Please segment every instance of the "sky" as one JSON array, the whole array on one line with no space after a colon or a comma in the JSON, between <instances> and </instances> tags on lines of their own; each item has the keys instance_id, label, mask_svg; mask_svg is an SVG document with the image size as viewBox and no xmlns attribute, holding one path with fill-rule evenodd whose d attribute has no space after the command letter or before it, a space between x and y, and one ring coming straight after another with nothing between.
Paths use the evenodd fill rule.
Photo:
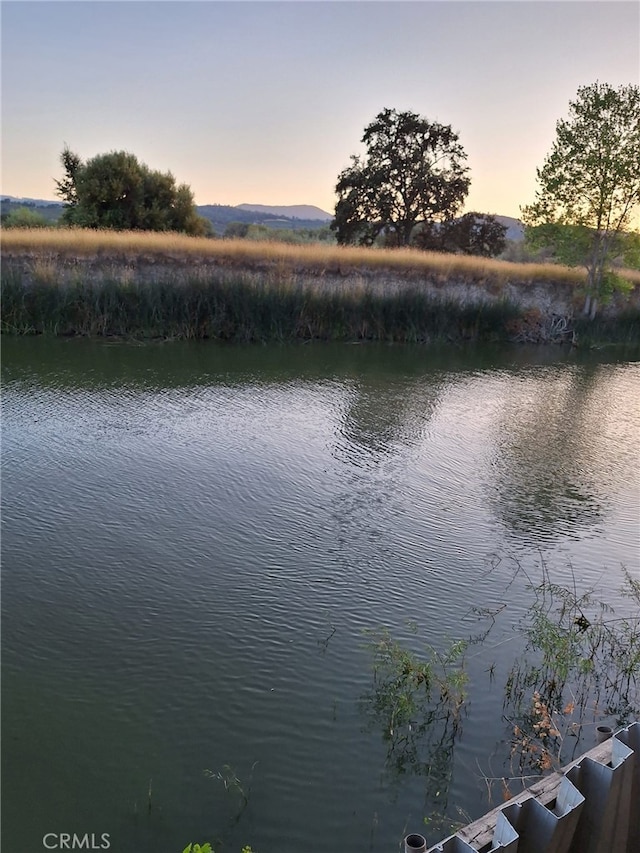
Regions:
<instances>
[{"instance_id":1,"label":"sky","mask_svg":"<svg viewBox=\"0 0 640 853\"><path fill-rule=\"evenodd\" d=\"M190 185L197 204L311 204L333 213L337 176L364 147L360 141L365 128L384 107L410 111L453 128L467 154L472 186L464 209L519 217L520 206L534 201L537 170L552 147L557 119L565 117L579 87L598 81L616 85L640 82L640 6L638 2L554 0L439 0L306 0L144 1L1 0L1 194L55 200L55 179L61 177L60 153L66 144L84 160L108 151L126 149L152 168L172 172L178 182Z\"/></svg>"}]
</instances>

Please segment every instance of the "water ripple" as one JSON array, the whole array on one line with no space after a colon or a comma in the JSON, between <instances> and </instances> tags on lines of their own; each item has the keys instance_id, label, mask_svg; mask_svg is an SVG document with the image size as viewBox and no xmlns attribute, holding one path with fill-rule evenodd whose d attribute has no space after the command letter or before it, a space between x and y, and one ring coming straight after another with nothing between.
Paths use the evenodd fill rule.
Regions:
<instances>
[{"instance_id":1,"label":"water ripple","mask_svg":"<svg viewBox=\"0 0 640 853\"><path fill-rule=\"evenodd\" d=\"M3 365L3 662L5 669L5 728L10 732L5 777L16 781L7 810L8 838L49 831L53 819L112 827L121 853L153 850L154 827L132 832L133 803L144 804L150 777L171 827L164 836L176 850L193 837L210 837L212 816L226 826L234 807L222 785L202 776L202 768L231 765L243 781L253 778L250 808L226 839L231 848L250 841L262 850L294 851L313 837L323 853L338 839L353 847L379 815L375 851L395 845L406 813L421 814L424 780L413 777L389 781L382 733L366 727L361 708L372 683L366 631L386 625L404 642L439 644L474 630L468 616L474 605L498 607L509 587L515 622L524 606L524 581L514 581L515 559L532 569L541 552L553 564L574 564L578 584L602 579L615 594L623 563L639 573L637 448L640 435L640 371L636 363L508 364L427 367L419 350L390 349L359 355L331 350L237 353L237 371L230 351L176 348L170 354L85 352L74 367L71 349L59 350L59 359L10 360ZM467 760L500 739L500 696L481 691L473 702L483 747L471 734L460 749ZM479 797L469 773L455 773L456 796L472 810ZM153 359L167 359L166 378ZM489 571L493 552L505 558ZM30 803L44 804L35 817Z\"/></svg>"}]
</instances>

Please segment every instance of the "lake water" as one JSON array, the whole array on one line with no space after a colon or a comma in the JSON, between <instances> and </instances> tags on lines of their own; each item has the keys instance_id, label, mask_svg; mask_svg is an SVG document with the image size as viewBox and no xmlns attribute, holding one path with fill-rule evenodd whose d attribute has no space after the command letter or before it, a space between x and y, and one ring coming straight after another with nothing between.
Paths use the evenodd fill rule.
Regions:
<instances>
[{"instance_id":1,"label":"lake water","mask_svg":"<svg viewBox=\"0 0 640 853\"><path fill-rule=\"evenodd\" d=\"M489 809L485 776L503 776L510 729L502 718L504 678L523 643L516 627L531 604L525 575L535 578L543 560L558 581L597 587L610 602L624 609L622 567L640 578L639 510L640 372L639 354L561 350L330 345L249 348L179 343L141 345L70 340L3 339L2 613L4 853L42 852L45 833L107 833L114 853L180 853L189 841L217 841L216 850L238 853L245 843L259 853L394 851L407 831L430 833L433 843L448 834L448 821L470 821ZM458 737L423 735L416 754L394 755L372 704L375 687L367 633L387 625L393 637L418 652L424 641L439 649L478 630L472 607L497 609L507 603L486 643L469 652L469 700Z\"/></svg>"}]
</instances>

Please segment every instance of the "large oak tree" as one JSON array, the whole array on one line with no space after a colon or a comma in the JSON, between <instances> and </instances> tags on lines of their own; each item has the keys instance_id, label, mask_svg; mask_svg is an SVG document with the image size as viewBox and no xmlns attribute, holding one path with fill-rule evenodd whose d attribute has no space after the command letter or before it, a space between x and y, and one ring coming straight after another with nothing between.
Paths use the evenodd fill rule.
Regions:
<instances>
[{"instance_id":1,"label":"large oak tree","mask_svg":"<svg viewBox=\"0 0 640 853\"><path fill-rule=\"evenodd\" d=\"M380 233L391 234L396 245L404 246L409 244L414 227L421 222L445 221L454 218L461 208L470 186L465 153L452 127L433 122L412 112L401 112L386 108L366 127L361 141L366 145L366 156L352 156L351 165L340 174L336 186L338 200L332 225L339 243L372 244Z\"/></svg>"}]
</instances>

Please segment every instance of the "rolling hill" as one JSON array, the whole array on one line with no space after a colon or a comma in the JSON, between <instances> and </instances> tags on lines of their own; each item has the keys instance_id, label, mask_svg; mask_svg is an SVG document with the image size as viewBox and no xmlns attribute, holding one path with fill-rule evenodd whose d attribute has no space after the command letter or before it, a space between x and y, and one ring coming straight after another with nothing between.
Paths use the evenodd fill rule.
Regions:
<instances>
[{"instance_id":1,"label":"rolling hill","mask_svg":"<svg viewBox=\"0 0 640 853\"><path fill-rule=\"evenodd\" d=\"M293 205L275 206L256 204L240 204L236 208L248 211L271 214L290 219L315 220L323 222L327 222L333 219L333 214L327 212L316 206L310 205Z\"/></svg>"},{"instance_id":2,"label":"rolling hill","mask_svg":"<svg viewBox=\"0 0 640 853\"><path fill-rule=\"evenodd\" d=\"M261 225L273 228L298 229L316 229L328 224L334 216L314 205L287 205L281 206L253 204L229 205L209 204L196 206L197 212L211 222L216 233L222 235L230 222L238 222ZM59 201L25 198L2 195L1 200L2 214L7 214L21 207L34 209L51 221L57 220L62 212L63 206ZM520 220L512 217L496 215L496 219L507 228L506 238L517 243L524 238L524 229Z\"/></svg>"}]
</instances>

